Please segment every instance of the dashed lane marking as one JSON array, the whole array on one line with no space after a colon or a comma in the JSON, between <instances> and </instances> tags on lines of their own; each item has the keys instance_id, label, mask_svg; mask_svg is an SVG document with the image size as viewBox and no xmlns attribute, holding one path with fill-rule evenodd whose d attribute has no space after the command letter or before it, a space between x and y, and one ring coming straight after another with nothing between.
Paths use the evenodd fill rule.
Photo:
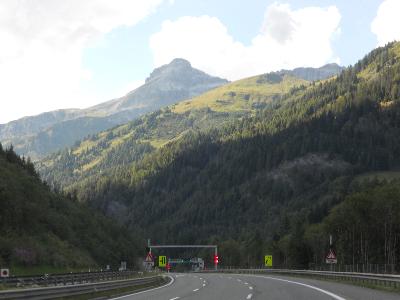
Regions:
<instances>
[{"instance_id":1,"label":"dashed lane marking","mask_svg":"<svg viewBox=\"0 0 400 300\"><path fill-rule=\"evenodd\" d=\"M299 282L278 278L267 276L249 275L247 276L262 278L279 281L289 283L294 284L312 289L318 291L331 297L336 300L346 300L346 299L338 295L323 289L314 286Z\"/></svg>"}]
</instances>

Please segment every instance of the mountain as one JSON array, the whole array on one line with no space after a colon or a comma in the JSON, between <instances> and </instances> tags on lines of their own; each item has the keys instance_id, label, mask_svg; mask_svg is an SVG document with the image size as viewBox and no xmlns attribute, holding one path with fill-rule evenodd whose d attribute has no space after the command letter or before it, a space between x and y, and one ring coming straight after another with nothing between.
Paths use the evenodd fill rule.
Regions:
<instances>
[{"instance_id":1,"label":"mountain","mask_svg":"<svg viewBox=\"0 0 400 300\"><path fill-rule=\"evenodd\" d=\"M217 77L213 77L199 70L192 68L189 62L183 59L174 59L170 64L162 66L154 70L146 80L145 84L124 96L86 109L60 110L41 114L37 116L23 118L0 126L0 140L5 145L13 144L15 150L20 154L37 159L45 155L68 146L88 135L125 123L143 114L173 103L198 95L206 91L227 83L228 81Z\"/></svg>"},{"instance_id":2,"label":"mountain","mask_svg":"<svg viewBox=\"0 0 400 300\"><path fill-rule=\"evenodd\" d=\"M287 73L302 79L310 81L314 81L326 79L330 77L335 74L338 74L345 69L344 67L340 66L335 63L330 63L332 64L327 64L319 68L297 68L291 71L289 70L283 70L283 72Z\"/></svg>"},{"instance_id":3,"label":"mountain","mask_svg":"<svg viewBox=\"0 0 400 300\"><path fill-rule=\"evenodd\" d=\"M229 81L216 77L212 77L203 72L193 68L189 62L183 59L174 59L170 64L162 66L154 70L145 81L145 84L121 98L98 105L88 109L89 112L94 112L108 115L120 112L140 110L142 111L152 111L167 105L172 104L181 100L191 98L200 94L206 91L227 83Z\"/></svg>"},{"instance_id":4,"label":"mountain","mask_svg":"<svg viewBox=\"0 0 400 300\"><path fill-rule=\"evenodd\" d=\"M65 188L100 172L104 173L121 165L125 165L141 159L145 154L156 150L169 142L180 138L189 131L222 126L239 118L251 115L277 101L283 95L298 87L310 85L310 82L293 75L297 70L276 72L255 76L230 83L211 90L201 95L172 105L155 112L143 116L134 121L91 136L77 143L73 147L47 157L38 164L41 173L48 182L57 182ZM165 70L161 69L154 72L148 81L156 80ZM313 69L316 74L320 74L323 68Z\"/></svg>"},{"instance_id":5,"label":"mountain","mask_svg":"<svg viewBox=\"0 0 400 300\"><path fill-rule=\"evenodd\" d=\"M104 266L111 263L114 267L123 259L127 259L132 267L138 254L138 242L132 232L118 226L112 221L99 214L92 211L86 206L77 202L74 196L51 192L48 186L41 181L31 162L20 157L11 149L4 150L0 143L0 265L15 268L51 267L60 270Z\"/></svg>"},{"instance_id":6,"label":"mountain","mask_svg":"<svg viewBox=\"0 0 400 300\"><path fill-rule=\"evenodd\" d=\"M115 218L132 228L141 228L146 235L161 243L219 243L222 258L237 257L235 263L246 266L259 264L264 253L273 253L277 265L306 268L312 264L321 264L327 248L327 236L333 233L341 264L369 263L378 264L399 263L394 259L400 252L400 245L396 242L400 228L399 181L375 180L373 174L399 174L400 162L400 43L391 43L370 53L357 63L332 79L287 87L285 91L259 100L265 109L250 111L264 82L275 87L293 76L276 73L249 79L257 87L251 93L238 86L232 94L222 86L224 99L201 95L203 101L192 99L145 117L135 127L137 132L129 130L115 141L111 137L119 132L105 132L90 139L81 142L81 146L59 154L62 162L48 161L49 174L57 175L54 180L62 185L65 178L69 190L77 193L78 199ZM225 105L232 112L251 112L218 126L203 126L189 130L165 141L159 133L172 128L165 125L171 114L187 114L186 122L207 119L207 114L223 114L218 110ZM103 144L123 145L124 138L130 139L129 133L140 138L131 140L142 144L143 149L134 153L128 152L133 148L127 146L115 155L109 152L107 168L99 168L89 176L72 178L102 160ZM89 163L75 168L77 155L82 164L86 156ZM192 113L206 111L200 118ZM57 177L63 170L69 175ZM249 99L253 100L246 106L242 106ZM52 174L54 165L59 169Z\"/></svg>"}]
</instances>

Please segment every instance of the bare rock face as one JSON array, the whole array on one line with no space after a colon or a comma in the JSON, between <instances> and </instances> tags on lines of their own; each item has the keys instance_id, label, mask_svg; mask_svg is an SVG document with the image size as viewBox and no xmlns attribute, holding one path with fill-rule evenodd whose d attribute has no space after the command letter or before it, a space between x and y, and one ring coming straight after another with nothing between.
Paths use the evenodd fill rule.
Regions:
<instances>
[{"instance_id":1,"label":"bare rock face","mask_svg":"<svg viewBox=\"0 0 400 300\"><path fill-rule=\"evenodd\" d=\"M108 102L98 105L96 109L111 111L122 111L139 109L140 110L151 111L167 105L173 104L182 100L191 98L228 82L227 80L211 76L203 72L192 67L190 63L186 60L178 58L173 60L170 64L164 65L154 70L146 80L144 85L143 85L121 98L117 99L112 102Z\"/></svg>"}]
</instances>

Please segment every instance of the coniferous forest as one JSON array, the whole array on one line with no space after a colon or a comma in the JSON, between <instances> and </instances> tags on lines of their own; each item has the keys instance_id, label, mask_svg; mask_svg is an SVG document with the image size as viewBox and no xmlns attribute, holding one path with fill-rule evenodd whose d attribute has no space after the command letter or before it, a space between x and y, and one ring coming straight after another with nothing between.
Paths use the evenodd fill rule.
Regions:
<instances>
[{"instance_id":1,"label":"coniferous forest","mask_svg":"<svg viewBox=\"0 0 400 300\"><path fill-rule=\"evenodd\" d=\"M95 213L84 204L78 202L74 195L52 192L48 186L42 182L31 161L17 155L12 148L3 149L0 144L0 198L1 202L0 211L0 266L17 267L47 266L62 270L69 268L77 269L95 267L104 268L108 263L115 268L122 260L127 260L132 265L136 264L137 250L139 250L137 237L111 220L106 218L99 213Z\"/></svg>"}]
</instances>

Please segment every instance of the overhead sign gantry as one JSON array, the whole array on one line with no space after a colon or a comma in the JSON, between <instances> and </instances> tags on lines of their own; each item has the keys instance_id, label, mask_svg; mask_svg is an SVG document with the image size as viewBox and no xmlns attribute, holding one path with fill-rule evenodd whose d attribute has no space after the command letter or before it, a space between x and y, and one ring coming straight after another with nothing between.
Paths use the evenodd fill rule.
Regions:
<instances>
[{"instance_id":1,"label":"overhead sign gantry","mask_svg":"<svg viewBox=\"0 0 400 300\"><path fill-rule=\"evenodd\" d=\"M162 249L181 248L187 248L185 249L193 248L209 248L214 249L214 262L215 270L217 270L219 261L218 254L218 246L216 245L151 245L150 239L148 239L148 245L150 256L152 253L152 249Z\"/></svg>"}]
</instances>

